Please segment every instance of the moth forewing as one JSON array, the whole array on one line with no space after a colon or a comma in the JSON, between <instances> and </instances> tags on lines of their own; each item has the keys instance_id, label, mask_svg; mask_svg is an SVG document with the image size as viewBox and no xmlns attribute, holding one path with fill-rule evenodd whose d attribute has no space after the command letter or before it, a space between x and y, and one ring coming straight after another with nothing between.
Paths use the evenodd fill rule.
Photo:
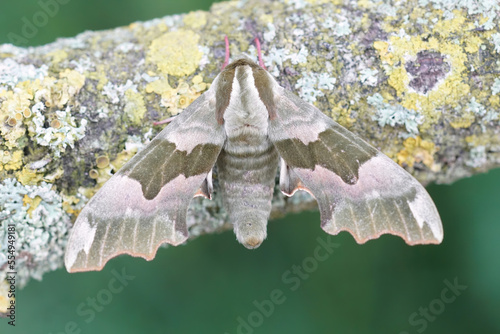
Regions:
<instances>
[{"instance_id":1,"label":"moth forewing","mask_svg":"<svg viewBox=\"0 0 500 334\"><path fill-rule=\"evenodd\" d=\"M215 120L215 96L214 89L209 89L176 118L141 151L122 167L97 193L84 208L78 217L70 234L65 255L65 264L68 271L73 272L77 271L100 270L109 259L121 254L127 254L151 260L162 243L178 244L187 240L186 212L191 199L198 194L210 197L212 187L211 172L225 141L225 133L221 125Z\"/></svg>"}]
</instances>

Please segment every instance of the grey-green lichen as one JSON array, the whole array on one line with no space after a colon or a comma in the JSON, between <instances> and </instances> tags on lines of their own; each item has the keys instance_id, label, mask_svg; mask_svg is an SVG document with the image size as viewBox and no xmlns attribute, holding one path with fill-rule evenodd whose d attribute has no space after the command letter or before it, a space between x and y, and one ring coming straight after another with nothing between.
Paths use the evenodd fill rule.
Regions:
<instances>
[{"instance_id":1,"label":"grey-green lichen","mask_svg":"<svg viewBox=\"0 0 500 334\"><path fill-rule=\"evenodd\" d=\"M19 288L24 286L30 277L41 279L45 272L55 270L61 266L66 242L66 237L71 224L70 217L64 210L64 196L58 193L51 183L42 182L38 185L23 185L14 178L3 179L0 185L0 218L2 222L0 229L0 277L6 277L6 272L10 271L6 265L9 245L7 241L9 224L15 224L15 271L17 271ZM72 201L68 197L66 201Z\"/></svg>"},{"instance_id":2,"label":"grey-green lichen","mask_svg":"<svg viewBox=\"0 0 500 334\"><path fill-rule=\"evenodd\" d=\"M161 128L152 126L152 122L181 112L210 86L224 59L224 34L230 38L232 56L244 51L256 60L255 36L261 40L265 65L283 87L291 90L382 150L424 182L450 182L500 165L500 118L499 3L495 0L479 1L415 0L396 4L392 1L346 0L289 0L273 1L241 0L214 4L209 12L200 11L136 23L109 31L89 32L37 48L20 48L9 45L0 45L0 184L13 200L0 203L3 223L8 219L18 224L21 258L38 260L35 270L27 260L18 265L23 281L59 267L68 228L84 204L130 157L147 144ZM194 199L187 218L191 236L219 231L230 226L218 198L216 178L214 201ZM310 208L315 202L310 196L299 194L287 199L276 188L272 217L292 211ZM50 241L54 250L44 250L45 262L33 252L43 246L41 241Z\"/></svg>"}]
</instances>

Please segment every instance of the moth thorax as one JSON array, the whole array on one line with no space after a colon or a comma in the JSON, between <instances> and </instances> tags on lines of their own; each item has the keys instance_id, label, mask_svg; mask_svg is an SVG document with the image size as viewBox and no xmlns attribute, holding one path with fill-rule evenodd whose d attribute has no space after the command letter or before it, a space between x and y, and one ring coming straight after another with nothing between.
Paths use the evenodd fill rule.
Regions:
<instances>
[{"instance_id":1,"label":"moth thorax","mask_svg":"<svg viewBox=\"0 0 500 334\"><path fill-rule=\"evenodd\" d=\"M245 65L236 67L232 84L232 88L228 107L225 111L224 116L224 124L228 137L236 137L243 134L262 135L267 135L269 113L265 105L262 101L256 86L252 69L250 66Z\"/></svg>"}]
</instances>

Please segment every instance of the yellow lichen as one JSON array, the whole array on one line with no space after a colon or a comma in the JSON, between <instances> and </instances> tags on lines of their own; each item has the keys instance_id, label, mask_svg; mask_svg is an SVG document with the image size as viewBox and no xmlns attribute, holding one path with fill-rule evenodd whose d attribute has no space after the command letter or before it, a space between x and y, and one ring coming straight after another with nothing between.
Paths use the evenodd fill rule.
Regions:
<instances>
[{"instance_id":1,"label":"yellow lichen","mask_svg":"<svg viewBox=\"0 0 500 334\"><path fill-rule=\"evenodd\" d=\"M473 122L475 121L475 117L473 113L471 112L465 112L461 115L451 115L449 116L450 120L450 125L454 128L458 129L459 128L466 128L470 127Z\"/></svg>"},{"instance_id":2,"label":"yellow lichen","mask_svg":"<svg viewBox=\"0 0 500 334\"><path fill-rule=\"evenodd\" d=\"M483 42L483 41L480 37L476 36L470 36L467 38L468 39L464 41L466 45L465 47L465 51L469 53L474 53L478 52L480 47Z\"/></svg>"},{"instance_id":3,"label":"yellow lichen","mask_svg":"<svg viewBox=\"0 0 500 334\"><path fill-rule=\"evenodd\" d=\"M109 70L106 66L102 64L98 64L96 67L96 71L94 72L85 72L85 74L88 78L93 80L97 80L98 82L96 87L99 91L103 89L106 84L108 83L108 79L106 75L106 74Z\"/></svg>"},{"instance_id":4,"label":"yellow lichen","mask_svg":"<svg viewBox=\"0 0 500 334\"><path fill-rule=\"evenodd\" d=\"M94 169L91 169L88 174L90 178L95 179L97 179L99 177L99 173L98 170Z\"/></svg>"},{"instance_id":5,"label":"yellow lichen","mask_svg":"<svg viewBox=\"0 0 500 334\"><path fill-rule=\"evenodd\" d=\"M403 143L404 148L397 155L398 164L402 165L406 164L412 168L415 162L422 163L433 170L439 169L439 166L434 163L434 158L433 156L437 150L434 143L430 142L431 141L422 140L420 136L413 138L407 138Z\"/></svg>"},{"instance_id":6,"label":"yellow lichen","mask_svg":"<svg viewBox=\"0 0 500 334\"><path fill-rule=\"evenodd\" d=\"M341 5L343 4L343 0L304 0L307 2L311 4L320 4L331 3L335 5Z\"/></svg>"},{"instance_id":7,"label":"yellow lichen","mask_svg":"<svg viewBox=\"0 0 500 334\"><path fill-rule=\"evenodd\" d=\"M38 206L41 203L42 199L40 196L35 196L35 198L32 198L27 195L24 195L23 200L23 206L28 207L27 212L29 214L30 218L32 218L32 214L33 212Z\"/></svg>"},{"instance_id":8,"label":"yellow lichen","mask_svg":"<svg viewBox=\"0 0 500 334\"><path fill-rule=\"evenodd\" d=\"M115 172L117 171L128 161L137 153L137 147L133 147L133 148L129 150L125 150L125 149L121 152L117 154L116 158L110 163L110 165Z\"/></svg>"},{"instance_id":9,"label":"yellow lichen","mask_svg":"<svg viewBox=\"0 0 500 334\"><path fill-rule=\"evenodd\" d=\"M485 134L466 136L465 140L469 147L485 146L487 147L496 146L500 144L500 137L496 135L491 136L493 135L487 133L483 133Z\"/></svg>"},{"instance_id":10,"label":"yellow lichen","mask_svg":"<svg viewBox=\"0 0 500 334\"><path fill-rule=\"evenodd\" d=\"M268 14L262 14L259 18L261 22L266 24L269 23L273 23L274 17L272 15Z\"/></svg>"},{"instance_id":11,"label":"yellow lichen","mask_svg":"<svg viewBox=\"0 0 500 334\"><path fill-rule=\"evenodd\" d=\"M454 108L460 104L462 98L467 98L470 88L463 79L463 74L466 69L465 63L467 57L461 46L444 40L440 40L433 38L426 39L425 36L415 36L407 38L394 35L390 37L390 44L392 48L391 56L383 53L385 49L384 42L377 43L381 59L388 64L394 63L399 65L388 69L389 78L388 82L396 91L401 100L401 105L408 109L421 111L425 117L424 122L420 127L421 130L425 130L438 121L441 116L441 109L445 106ZM438 51L445 57L445 61L450 63L450 72L430 91L425 94L417 92L408 86L409 81L409 76L406 70L406 64L408 60L416 59L417 53L425 50Z\"/></svg>"},{"instance_id":12,"label":"yellow lichen","mask_svg":"<svg viewBox=\"0 0 500 334\"><path fill-rule=\"evenodd\" d=\"M158 80L151 82L146 85L146 93L155 93L162 96L162 98L168 99L172 94L170 93L174 91L168 82L168 77L166 76L164 77L163 77Z\"/></svg>"},{"instance_id":13,"label":"yellow lichen","mask_svg":"<svg viewBox=\"0 0 500 334\"><path fill-rule=\"evenodd\" d=\"M7 171L13 171L18 170L22 167L23 151L21 150L17 150L13 152L12 153L8 151L0 151L0 162L3 164L0 164L0 172L3 168Z\"/></svg>"},{"instance_id":14,"label":"yellow lichen","mask_svg":"<svg viewBox=\"0 0 500 334\"><path fill-rule=\"evenodd\" d=\"M179 31L168 32L153 40L148 50L147 57L147 61L155 64L161 73L179 76L185 76L191 74L197 69L202 57L202 52L199 50L198 43L200 36L189 30L177 30Z\"/></svg>"},{"instance_id":15,"label":"yellow lichen","mask_svg":"<svg viewBox=\"0 0 500 334\"><path fill-rule=\"evenodd\" d=\"M388 43L384 41L375 41L373 44L375 49L377 50L382 61L386 62L387 64L392 65L393 63L393 55L388 51L389 47L389 43Z\"/></svg>"},{"instance_id":16,"label":"yellow lichen","mask_svg":"<svg viewBox=\"0 0 500 334\"><path fill-rule=\"evenodd\" d=\"M331 118L344 127L349 128L356 122L357 119L351 118L351 113L350 109L345 106L344 102L340 102L336 101L334 97L332 96L328 98L331 107L331 112L330 114Z\"/></svg>"},{"instance_id":17,"label":"yellow lichen","mask_svg":"<svg viewBox=\"0 0 500 334\"><path fill-rule=\"evenodd\" d=\"M450 20L440 19L434 24L433 31L436 34L438 34L444 37L448 37L451 33L461 32L465 30L470 30L475 29L473 21L466 22L467 18L463 14L462 10L452 10L453 16Z\"/></svg>"},{"instance_id":18,"label":"yellow lichen","mask_svg":"<svg viewBox=\"0 0 500 334\"><path fill-rule=\"evenodd\" d=\"M372 1L368 0L358 0L357 4L358 6L359 7L365 9L369 9L377 5Z\"/></svg>"},{"instance_id":19,"label":"yellow lichen","mask_svg":"<svg viewBox=\"0 0 500 334\"><path fill-rule=\"evenodd\" d=\"M103 155L96 157L96 166L99 168L104 168L108 166L109 166L109 160L108 156L104 155Z\"/></svg>"},{"instance_id":20,"label":"yellow lichen","mask_svg":"<svg viewBox=\"0 0 500 334\"><path fill-rule=\"evenodd\" d=\"M136 92L129 88L125 93L126 103L124 108L124 112L133 124L137 125L141 125L145 114L147 110L145 104L143 97L140 93Z\"/></svg>"},{"instance_id":21,"label":"yellow lichen","mask_svg":"<svg viewBox=\"0 0 500 334\"><path fill-rule=\"evenodd\" d=\"M199 29L206 25L207 21L207 13L203 11L194 11L187 14L183 17L183 21L185 25L190 27L191 28L195 29Z\"/></svg>"},{"instance_id":22,"label":"yellow lichen","mask_svg":"<svg viewBox=\"0 0 500 334\"><path fill-rule=\"evenodd\" d=\"M57 119L53 119L50 123L50 125L52 128L59 129L61 126L61 122Z\"/></svg>"},{"instance_id":23,"label":"yellow lichen","mask_svg":"<svg viewBox=\"0 0 500 334\"><path fill-rule=\"evenodd\" d=\"M491 95L488 100L492 107L497 108L499 108L500 106L500 95Z\"/></svg>"},{"instance_id":24,"label":"yellow lichen","mask_svg":"<svg viewBox=\"0 0 500 334\"><path fill-rule=\"evenodd\" d=\"M75 91L79 91L83 86L85 82L85 78L86 79L84 75L74 70L67 69L58 74L61 79L66 78L67 80L68 85L74 89Z\"/></svg>"},{"instance_id":25,"label":"yellow lichen","mask_svg":"<svg viewBox=\"0 0 500 334\"><path fill-rule=\"evenodd\" d=\"M187 82L180 80L177 87L173 89L168 83L168 81L165 77L150 83L146 86L146 93L155 93L161 95L161 102L162 106L166 107L171 115L175 115L191 104L195 99L201 95L201 93L207 89L208 85L203 82L203 78L201 75L197 75L192 78L193 85L190 86Z\"/></svg>"},{"instance_id":26,"label":"yellow lichen","mask_svg":"<svg viewBox=\"0 0 500 334\"><path fill-rule=\"evenodd\" d=\"M56 50L46 54L46 56L52 58L52 62L55 64L56 64L67 58L68 56L67 52L61 49L57 49L59 50Z\"/></svg>"},{"instance_id":27,"label":"yellow lichen","mask_svg":"<svg viewBox=\"0 0 500 334\"><path fill-rule=\"evenodd\" d=\"M81 210L82 209L75 209L75 205L79 203L80 201L79 197L73 196L74 195L69 196L62 194L63 202L62 201L62 206L63 210L69 214L78 215Z\"/></svg>"},{"instance_id":28,"label":"yellow lichen","mask_svg":"<svg viewBox=\"0 0 500 334\"><path fill-rule=\"evenodd\" d=\"M22 170L17 172L16 175L17 180L23 185L35 185L42 181L44 179L43 174L39 173L30 169L24 166Z\"/></svg>"}]
</instances>

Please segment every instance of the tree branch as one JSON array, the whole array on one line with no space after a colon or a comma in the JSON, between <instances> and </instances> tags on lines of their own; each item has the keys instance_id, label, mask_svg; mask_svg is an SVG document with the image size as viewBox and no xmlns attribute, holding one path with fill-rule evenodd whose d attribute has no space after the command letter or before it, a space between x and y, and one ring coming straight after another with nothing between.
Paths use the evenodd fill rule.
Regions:
<instances>
[{"instance_id":1,"label":"tree branch","mask_svg":"<svg viewBox=\"0 0 500 334\"><path fill-rule=\"evenodd\" d=\"M7 271L7 227L10 222L16 226L17 272L22 285L31 277L40 279L43 273L61 267L68 230L83 205L114 172L161 129L151 123L180 112L204 91L219 71L224 58L224 34L229 36L233 55L242 51L256 57L253 37L260 37L266 66L284 87L293 91L393 158L423 182L448 182L496 167L500 164L500 83L498 6L458 5L454 8L440 8L440 0L408 1L403 6L375 5L368 1L350 1L296 0L284 2L251 0L217 3L207 12L197 12L137 23L108 31L88 32L36 48L20 48L9 45L0 45L0 206L1 272ZM192 237L229 228L215 185L214 201L195 199L191 206L188 220ZM314 207L314 200L304 193L285 199L277 189L273 202L273 217Z\"/></svg>"}]
</instances>

